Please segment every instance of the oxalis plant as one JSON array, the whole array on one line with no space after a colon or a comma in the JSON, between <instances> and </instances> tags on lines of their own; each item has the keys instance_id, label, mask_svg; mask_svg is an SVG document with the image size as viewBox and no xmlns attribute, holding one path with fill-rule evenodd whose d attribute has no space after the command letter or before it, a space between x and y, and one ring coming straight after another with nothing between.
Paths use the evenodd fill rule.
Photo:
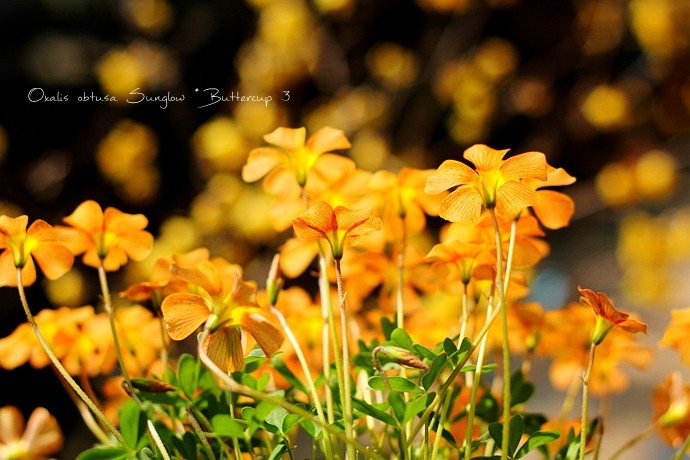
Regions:
<instances>
[{"instance_id":1,"label":"oxalis plant","mask_svg":"<svg viewBox=\"0 0 690 460\"><path fill-rule=\"evenodd\" d=\"M544 233L568 225L574 209L573 200L553 188L572 184L576 178L549 164L543 152L512 154L480 144L466 149L463 161L447 159L436 170L363 171L341 153L351 146L342 131L326 126L306 139L306 129L279 128L264 137L268 145L250 151L241 175L246 182L263 181L264 190L276 196L273 217L278 230L293 228L294 235L280 246L261 285L244 279L244 268L200 248L157 260L150 278L120 292L115 306L107 277L131 260L144 260L154 243L146 217L86 201L56 226L26 217L0 216L0 284L16 288L28 322L0 341L1 364L8 369L28 362L35 367L52 366L98 443L77 459L425 459L518 459L527 456L556 460L598 458L605 419L589 410L589 398L613 392L622 362L641 363L647 351L635 347L635 333L646 333L646 324L616 309L605 293L579 287L580 300L550 313L527 301L531 269L549 252ZM102 305L44 310L34 315L24 292L37 279L37 266L49 280L59 278L71 269L77 256L98 274ZM49 455L59 449L63 437L50 413L39 412L21 436L16 408L0 408L0 423L13 423L13 431L2 427L0 458L14 460ZM657 413L651 427L619 447L614 458L654 431L675 430L676 459L686 451L690 388L674 373L656 391ZM524 409L536 390L529 376L534 355L551 357L554 386L567 390L560 414L539 414ZM429 217L441 223L436 245L427 242ZM182 354L180 341L193 346ZM575 400L582 400L581 412L574 410Z\"/></svg>"}]
</instances>

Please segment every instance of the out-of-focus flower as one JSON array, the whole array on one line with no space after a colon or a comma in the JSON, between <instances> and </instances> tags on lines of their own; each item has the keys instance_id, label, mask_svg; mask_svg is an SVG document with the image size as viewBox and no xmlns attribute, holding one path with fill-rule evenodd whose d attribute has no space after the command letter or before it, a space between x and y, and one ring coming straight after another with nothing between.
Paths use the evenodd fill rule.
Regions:
<instances>
[{"instance_id":1,"label":"out-of-focus flower","mask_svg":"<svg viewBox=\"0 0 690 460\"><path fill-rule=\"evenodd\" d=\"M657 432L663 441L670 446L677 449L690 434L690 385L684 382L680 372L672 372L660 384L655 387L652 394L653 418Z\"/></svg>"},{"instance_id":2,"label":"out-of-focus flower","mask_svg":"<svg viewBox=\"0 0 690 460\"><path fill-rule=\"evenodd\" d=\"M521 180L532 178L546 181L546 162L543 152L528 152L503 160L508 150L495 150L484 145L475 145L465 150L463 157L475 165L476 171L459 161L453 160L445 160L435 172L428 177L425 192L431 194L437 194L457 186L459 187L442 200L439 211L440 216L452 222L474 222L479 219L482 208L495 209L499 219L509 221L516 217L522 210L535 204L540 200L535 190L521 183Z\"/></svg>"},{"instance_id":3,"label":"out-of-focus flower","mask_svg":"<svg viewBox=\"0 0 690 460\"><path fill-rule=\"evenodd\" d=\"M658 201L666 199L672 196L676 190L679 178L678 173L679 166L677 160L669 154L661 150L653 149L643 154L635 163L632 171L633 179L638 199L645 201Z\"/></svg>"},{"instance_id":4,"label":"out-of-focus flower","mask_svg":"<svg viewBox=\"0 0 690 460\"><path fill-rule=\"evenodd\" d=\"M351 145L342 131L329 127L325 127L312 134L305 143L306 128L279 128L271 133L264 136L265 141L280 148L262 147L252 150L242 171L243 180L250 182L256 181L267 175L265 182L269 183L286 180L285 175L291 176L295 178L300 187L304 186L309 172L318 158L332 150L348 149Z\"/></svg>"},{"instance_id":5,"label":"out-of-focus flower","mask_svg":"<svg viewBox=\"0 0 690 460\"><path fill-rule=\"evenodd\" d=\"M34 283L36 278L35 260L48 279L57 279L69 270L72 266L74 257L64 243L65 234L42 220L35 220L27 230L28 219L26 215L14 218L3 215L0 218L0 271L0 286L17 286L17 269L21 270L23 286L28 286Z\"/></svg>"},{"instance_id":6,"label":"out-of-focus flower","mask_svg":"<svg viewBox=\"0 0 690 460\"><path fill-rule=\"evenodd\" d=\"M128 214L111 207L103 211L98 203L88 200L78 206L72 214L64 218L64 221L77 231L76 236L69 241L69 246L75 254L84 253L83 258L84 264L97 268L102 265L106 271L115 271L128 262L128 257L136 261L144 259L150 251L153 241L152 235L143 229L149 224L147 218L141 214Z\"/></svg>"},{"instance_id":7,"label":"out-of-focus flower","mask_svg":"<svg viewBox=\"0 0 690 460\"><path fill-rule=\"evenodd\" d=\"M421 170L404 166L397 175L385 170L378 171L372 177L369 183L369 188L374 192L380 195L383 206L383 227L386 238L390 241L398 241L403 234L410 235L420 233L426 226L426 215L438 215L438 209L445 194L429 195L423 192L427 178L435 170Z\"/></svg>"},{"instance_id":8,"label":"out-of-focus flower","mask_svg":"<svg viewBox=\"0 0 690 460\"><path fill-rule=\"evenodd\" d=\"M0 408L0 458L8 460L46 460L61 449L64 441L63 435L56 419L45 408L39 407L32 412L25 427L23 415L15 406L5 406Z\"/></svg>"},{"instance_id":9,"label":"out-of-focus flower","mask_svg":"<svg viewBox=\"0 0 690 460\"><path fill-rule=\"evenodd\" d=\"M687 49L690 44L682 30L687 30L688 23L687 4L672 0L634 0L628 3L631 19L631 28L638 40L646 51L656 60L667 60Z\"/></svg>"},{"instance_id":10,"label":"out-of-focus flower","mask_svg":"<svg viewBox=\"0 0 690 460\"><path fill-rule=\"evenodd\" d=\"M620 43L625 29L625 14L624 5L614 1L586 1L577 8L577 35L585 54L594 55L610 51Z\"/></svg>"},{"instance_id":11,"label":"out-of-focus flower","mask_svg":"<svg viewBox=\"0 0 690 460\"><path fill-rule=\"evenodd\" d=\"M210 170L215 172L226 171L234 171L240 168L244 163L249 143L235 121L227 116L216 116L199 127L192 138L192 143L195 153L200 159L203 164L208 164Z\"/></svg>"},{"instance_id":12,"label":"out-of-focus flower","mask_svg":"<svg viewBox=\"0 0 690 460\"><path fill-rule=\"evenodd\" d=\"M202 345L211 360L224 370L231 372L244 368L244 354L241 338L240 328L249 332L268 357L274 354L282 343L283 337L279 329L271 323L266 310L258 306L256 299L256 286L243 280L240 268L229 264L219 266L209 261L203 261L191 268L175 265L171 268L175 277L196 287L196 293L174 293L166 297L161 305L169 336L174 340L182 340L190 335L200 326L205 323L204 328L210 332Z\"/></svg>"},{"instance_id":13,"label":"out-of-focus flower","mask_svg":"<svg viewBox=\"0 0 690 460\"><path fill-rule=\"evenodd\" d=\"M592 89L586 96L581 105L582 114L589 123L596 128L604 131L616 129L627 124L631 111L630 102L627 94L621 87L602 84Z\"/></svg>"},{"instance_id":14,"label":"out-of-focus flower","mask_svg":"<svg viewBox=\"0 0 690 460\"><path fill-rule=\"evenodd\" d=\"M158 152L158 141L154 132L148 126L129 120L125 120L117 123L104 139L99 144L96 155L96 162L101 173L116 186L119 194L127 200L139 203L150 201L158 190L159 178L154 162Z\"/></svg>"},{"instance_id":15,"label":"out-of-focus flower","mask_svg":"<svg viewBox=\"0 0 690 460\"><path fill-rule=\"evenodd\" d=\"M573 214L575 206L573 200L568 196L562 193L551 190L541 190L542 188L547 187L570 185L577 180L568 174L563 168L554 168L548 164L547 169L547 177L545 181L530 179L525 179L523 183L534 188L539 196L539 202L533 205L532 209L539 220L546 228L552 229L556 229L564 227L568 225Z\"/></svg>"},{"instance_id":16,"label":"out-of-focus flower","mask_svg":"<svg viewBox=\"0 0 690 460\"><path fill-rule=\"evenodd\" d=\"M687 365L690 365L690 343L687 339L690 332L690 308L684 309L671 310L671 319L659 344L662 347L670 346L679 352L682 362Z\"/></svg>"},{"instance_id":17,"label":"out-of-focus flower","mask_svg":"<svg viewBox=\"0 0 690 460\"><path fill-rule=\"evenodd\" d=\"M174 12L169 3L165 0L125 0L122 4L125 13L130 21L143 31L154 36L159 35L167 30L173 22L174 16Z\"/></svg>"},{"instance_id":18,"label":"out-of-focus flower","mask_svg":"<svg viewBox=\"0 0 690 460\"><path fill-rule=\"evenodd\" d=\"M578 289L581 294L580 303L592 308L596 316L596 323L594 332L592 338L592 342L597 345L601 343L612 329L618 327L628 332L635 333L642 332L646 334L647 330L647 325L641 321L631 318L629 314L616 310L607 295L602 292L595 292L589 289L584 289L578 286Z\"/></svg>"},{"instance_id":19,"label":"out-of-focus flower","mask_svg":"<svg viewBox=\"0 0 690 460\"><path fill-rule=\"evenodd\" d=\"M118 308L115 312L115 319L121 346L124 351L123 361L130 375L137 376L142 376L149 367L158 359L163 343L160 331L160 320L153 315L150 311L139 305L128 307Z\"/></svg>"},{"instance_id":20,"label":"out-of-focus flower","mask_svg":"<svg viewBox=\"0 0 690 460\"><path fill-rule=\"evenodd\" d=\"M323 201L317 201L304 214L293 221L293 227L298 237L304 239L311 239L322 238L326 239L331 247L333 258L337 260L341 259L346 245L356 245L360 237L368 233L381 229L382 223L378 217L372 217L372 209L367 209L355 211L339 206L334 209L327 203Z\"/></svg>"},{"instance_id":21,"label":"out-of-focus flower","mask_svg":"<svg viewBox=\"0 0 690 460\"><path fill-rule=\"evenodd\" d=\"M398 89L408 87L415 79L418 72L418 64L413 53L394 43L384 42L376 45L369 51L366 57L368 66L372 76L380 81L383 85L394 89Z\"/></svg>"}]
</instances>

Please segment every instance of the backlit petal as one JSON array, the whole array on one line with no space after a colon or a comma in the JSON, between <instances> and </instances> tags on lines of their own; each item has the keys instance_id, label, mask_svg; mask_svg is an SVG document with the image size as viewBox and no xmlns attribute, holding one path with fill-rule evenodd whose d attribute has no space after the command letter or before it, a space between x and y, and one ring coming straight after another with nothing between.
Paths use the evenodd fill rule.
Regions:
<instances>
[{"instance_id":1,"label":"backlit petal","mask_svg":"<svg viewBox=\"0 0 690 460\"><path fill-rule=\"evenodd\" d=\"M242 169L242 179L246 182L255 182L263 177L279 165L285 161L286 157L284 153L276 149L267 147L260 147L250 151L247 162Z\"/></svg>"},{"instance_id":2,"label":"backlit petal","mask_svg":"<svg viewBox=\"0 0 690 460\"><path fill-rule=\"evenodd\" d=\"M502 162L503 156L510 150L497 150L482 144L476 144L465 150L463 157L474 164L478 171L489 171L498 169Z\"/></svg>"},{"instance_id":3,"label":"backlit petal","mask_svg":"<svg viewBox=\"0 0 690 460\"><path fill-rule=\"evenodd\" d=\"M188 283L200 287L212 296L222 293L222 281L218 273L218 269L211 261L203 260L193 267L187 267L173 263L171 266L171 273L177 278Z\"/></svg>"},{"instance_id":4,"label":"backlit petal","mask_svg":"<svg viewBox=\"0 0 690 460\"><path fill-rule=\"evenodd\" d=\"M142 230L148 225L148 219L142 214L131 214L125 213L115 208L109 207L104 211L105 230L118 234L122 234L133 233L137 231Z\"/></svg>"},{"instance_id":5,"label":"backlit petal","mask_svg":"<svg viewBox=\"0 0 690 460\"><path fill-rule=\"evenodd\" d=\"M536 191L518 182L511 182L504 183L497 191L496 210L498 217L505 221L509 221L515 218L522 210L535 204L539 201L539 197Z\"/></svg>"},{"instance_id":6,"label":"backlit petal","mask_svg":"<svg viewBox=\"0 0 690 460\"><path fill-rule=\"evenodd\" d=\"M44 407L38 407L31 414L28 421L22 438L28 445L32 454L37 455L48 455L56 452L61 448L63 441L63 436L60 430L57 420Z\"/></svg>"},{"instance_id":7,"label":"backlit petal","mask_svg":"<svg viewBox=\"0 0 690 460\"><path fill-rule=\"evenodd\" d=\"M99 204L92 200L87 200L78 206L73 213L63 219L67 223L73 227L81 229L90 233L101 231L103 228L104 217L103 212Z\"/></svg>"},{"instance_id":8,"label":"backlit petal","mask_svg":"<svg viewBox=\"0 0 690 460\"><path fill-rule=\"evenodd\" d=\"M427 177L424 192L428 194L438 194L458 185L467 184L472 183L477 177L477 173L471 168L460 161L452 160L445 160L437 169Z\"/></svg>"},{"instance_id":9,"label":"backlit petal","mask_svg":"<svg viewBox=\"0 0 690 460\"><path fill-rule=\"evenodd\" d=\"M161 307L169 336L175 340L181 340L187 337L195 331L201 324L205 322L210 314L210 309L206 300L202 296L185 293L175 293L166 297L163 302Z\"/></svg>"},{"instance_id":10,"label":"backlit petal","mask_svg":"<svg viewBox=\"0 0 690 460\"><path fill-rule=\"evenodd\" d=\"M439 216L451 222L457 222L474 223L479 219L483 203L482 199L478 192L473 187L467 186L461 186L443 199L439 208Z\"/></svg>"},{"instance_id":11,"label":"backlit petal","mask_svg":"<svg viewBox=\"0 0 690 460\"><path fill-rule=\"evenodd\" d=\"M138 261L142 260L148 256L151 250L153 243L153 237L148 231L138 231L125 234L119 236L117 244L126 252L131 260Z\"/></svg>"},{"instance_id":12,"label":"backlit petal","mask_svg":"<svg viewBox=\"0 0 690 460\"><path fill-rule=\"evenodd\" d=\"M74 257L70 250L61 243L45 242L40 244L33 250L32 254L35 260L47 278L53 280L58 278L71 269L74 259Z\"/></svg>"},{"instance_id":13,"label":"backlit petal","mask_svg":"<svg viewBox=\"0 0 690 460\"><path fill-rule=\"evenodd\" d=\"M352 146L344 134L342 130L335 129L331 127L323 127L311 135L307 142L306 147L315 154L319 154L336 150L347 149Z\"/></svg>"},{"instance_id":14,"label":"backlit petal","mask_svg":"<svg viewBox=\"0 0 690 460\"><path fill-rule=\"evenodd\" d=\"M26 232L28 221L28 216L24 215L14 218L4 215L0 216L0 232L8 236L17 235Z\"/></svg>"},{"instance_id":15,"label":"backlit petal","mask_svg":"<svg viewBox=\"0 0 690 460\"><path fill-rule=\"evenodd\" d=\"M241 334L235 326L228 328L223 328L213 333L208 335L203 346L210 359L222 370L226 372L234 372L243 369L244 365L244 357L241 340Z\"/></svg>"},{"instance_id":16,"label":"backlit petal","mask_svg":"<svg viewBox=\"0 0 690 460\"><path fill-rule=\"evenodd\" d=\"M550 229L558 229L568 225L574 212L574 201L568 196L562 193L549 190L538 190L538 194L540 198L539 202L532 207L533 211L544 226Z\"/></svg>"},{"instance_id":17,"label":"backlit petal","mask_svg":"<svg viewBox=\"0 0 690 460\"><path fill-rule=\"evenodd\" d=\"M547 180L547 165L545 155L540 152L527 152L509 158L500 166L500 170L505 180L509 181L527 178L535 178L541 180Z\"/></svg>"},{"instance_id":18,"label":"backlit petal","mask_svg":"<svg viewBox=\"0 0 690 460\"><path fill-rule=\"evenodd\" d=\"M296 151L304 146L306 134L306 128L302 127L294 129L290 128L280 127L272 132L264 136L264 140L269 143L283 148L290 152Z\"/></svg>"},{"instance_id":19,"label":"backlit petal","mask_svg":"<svg viewBox=\"0 0 690 460\"><path fill-rule=\"evenodd\" d=\"M254 338L266 355L270 357L279 350L284 338L280 330L256 309L246 309L237 319L239 325L249 332Z\"/></svg>"},{"instance_id":20,"label":"backlit petal","mask_svg":"<svg viewBox=\"0 0 690 460\"><path fill-rule=\"evenodd\" d=\"M369 219L373 211L372 209L355 210L351 210L341 206L338 206L334 211L336 218L338 230L345 230L346 232L350 232L355 228L369 221Z\"/></svg>"},{"instance_id":21,"label":"backlit petal","mask_svg":"<svg viewBox=\"0 0 690 460\"><path fill-rule=\"evenodd\" d=\"M337 229L338 225L335 214L331 206L323 201L316 201L306 212L293 221L293 227L297 236L303 239L309 239L313 238L326 237L327 233Z\"/></svg>"}]
</instances>

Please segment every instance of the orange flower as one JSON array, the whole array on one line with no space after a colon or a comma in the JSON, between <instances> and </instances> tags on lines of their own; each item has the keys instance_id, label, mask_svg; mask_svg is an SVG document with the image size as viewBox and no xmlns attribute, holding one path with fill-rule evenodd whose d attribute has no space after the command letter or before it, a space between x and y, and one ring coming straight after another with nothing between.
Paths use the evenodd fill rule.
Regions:
<instances>
[{"instance_id":1,"label":"orange flower","mask_svg":"<svg viewBox=\"0 0 690 460\"><path fill-rule=\"evenodd\" d=\"M478 144L468 148L462 156L475 165L476 171L459 161L453 160L445 160L434 173L429 176L426 183L425 192L429 194L437 194L454 187L459 186L440 203L439 215L445 219L454 222L475 222L479 218L482 208L495 209L499 219L509 221L516 217L523 209L538 203L539 197L535 190L520 182L526 179L547 180L545 154L538 152L529 152L517 155L504 161L503 157L509 150L495 150L485 145Z\"/></svg>"},{"instance_id":2,"label":"orange flower","mask_svg":"<svg viewBox=\"0 0 690 460\"><path fill-rule=\"evenodd\" d=\"M78 206L72 214L64 218L64 221L77 230L77 234L70 242L70 247L75 254L84 253L83 260L84 264L97 268L102 264L105 271L115 271L128 262L128 258L137 261L144 259L148 255L153 243L153 238L151 234L143 229L149 224L147 218L141 214L127 214L109 206L104 212L99 204L91 200L87 200Z\"/></svg>"},{"instance_id":3,"label":"orange flower","mask_svg":"<svg viewBox=\"0 0 690 460\"><path fill-rule=\"evenodd\" d=\"M690 385L684 382L680 372L674 372L666 377L663 382L655 387L652 394L653 418L657 431L664 442L676 449L680 447L685 439L690 435Z\"/></svg>"},{"instance_id":4,"label":"orange flower","mask_svg":"<svg viewBox=\"0 0 690 460\"><path fill-rule=\"evenodd\" d=\"M316 201L305 214L293 220L293 227L298 237L304 239L325 238L331 246L333 258L339 261L342 257L345 245L356 246L360 237L373 231L381 229L382 223L378 217L371 217L372 209L367 209L355 211L339 206L334 209L327 203L323 201Z\"/></svg>"},{"instance_id":5,"label":"orange flower","mask_svg":"<svg viewBox=\"0 0 690 460\"><path fill-rule=\"evenodd\" d=\"M241 340L240 327L250 333L267 356L274 354L282 344L283 338L279 329L271 323L267 317L267 312L256 304L256 286L243 280L239 267L228 264L220 267L210 261L202 261L194 267L189 268L173 264L173 274L179 279L187 282L196 287L196 293L174 293L166 297L162 304L162 311L169 336L175 340L182 340L194 332L201 324L205 323L204 328L210 332L203 346L210 359L222 369L232 372L244 368L244 358Z\"/></svg>"},{"instance_id":6,"label":"orange flower","mask_svg":"<svg viewBox=\"0 0 690 460\"><path fill-rule=\"evenodd\" d=\"M539 202L533 205L532 209L539 220L546 228L553 229L558 229L568 225L574 212L574 202L570 197L562 193L551 190L540 190L541 188L548 187L569 185L577 181L574 177L569 175L563 168L557 168L547 165L547 177L545 181L534 179L536 178L526 178L522 183L537 191L539 198Z\"/></svg>"},{"instance_id":7,"label":"orange flower","mask_svg":"<svg viewBox=\"0 0 690 460\"><path fill-rule=\"evenodd\" d=\"M16 218L12 218L4 215L0 217L0 286L17 286L17 269L21 269L23 286L28 286L34 283L36 279L36 271L34 263L34 259L48 279L57 279L67 272L73 264L73 255L63 243L64 234L42 220L35 220L27 230L28 217L24 215Z\"/></svg>"},{"instance_id":8,"label":"orange flower","mask_svg":"<svg viewBox=\"0 0 690 460\"><path fill-rule=\"evenodd\" d=\"M421 170L404 166L397 175L385 170L378 171L372 177L368 188L381 195L384 210L383 214L384 232L388 241L395 241L400 239L403 234L402 230L410 234L420 233L426 226L426 215L438 216L439 204L446 194L431 196L423 192L427 178L435 170Z\"/></svg>"},{"instance_id":9,"label":"orange flower","mask_svg":"<svg viewBox=\"0 0 690 460\"><path fill-rule=\"evenodd\" d=\"M672 310L671 315L671 320L664 333L664 335L659 343L660 347L669 346L675 349L679 352L682 362L687 365L690 365L690 343L687 339L690 334L690 308L679 310Z\"/></svg>"},{"instance_id":10,"label":"orange flower","mask_svg":"<svg viewBox=\"0 0 690 460\"><path fill-rule=\"evenodd\" d=\"M642 332L646 334L647 330L647 325L639 320L629 318L629 314L616 310L613 306L609 298L602 292L595 292L589 289L584 289L579 286L577 287L581 294L580 303L586 306L593 308L597 318L592 340L595 345L599 345L613 328L618 327L632 333Z\"/></svg>"},{"instance_id":11,"label":"orange flower","mask_svg":"<svg viewBox=\"0 0 690 460\"><path fill-rule=\"evenodd\" d=\"M0 458L11 460L46 460L61 449L64 439L57 421L45 408L41 407L34 409L25 428L23 415L15 406L5 406L0 409Z\"/></svg>"},{"instance_id":12,"label":"orange flower","mask_svg":"<svg viewBox=\"0 0 690 460\"><path fill-rule=\"evenodd\" d=\"M281 127L263 137L266 142L281 148L262 147L254 149L250 152L247 162L242 171L242 179L247 182L254 182L266 176L265 183L267 185L284 180L286 175L293 175L300 187L304 186L307 180L307 175L319 157L330 150L348 149L351 145L341 130L328 127L322 128L312 135L305 143L306 131L304 127L294 129Z\"/></svg>"}]
</instances>

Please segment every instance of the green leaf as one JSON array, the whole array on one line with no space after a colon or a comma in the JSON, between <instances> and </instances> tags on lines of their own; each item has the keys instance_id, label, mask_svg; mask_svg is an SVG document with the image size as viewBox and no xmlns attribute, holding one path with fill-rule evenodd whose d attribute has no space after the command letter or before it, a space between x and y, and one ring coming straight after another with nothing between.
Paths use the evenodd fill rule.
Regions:
<instances>
[{"instance_id":1,"label":"green leaf","mask_svg":"<svg viewBox=\"0 0 690 460\"><path fill-rule=\"evenodd\" d=\"M211 420L211 424L214 432L219 436L240 438L244 437L244 428L240 422L228 414L216 414Z\"/></svg>"},{"instance_id":2,"label":"green leaf","mask_svg":"<svg viewBox=\"0 0 690 460\"><path fill-rule=\"evenodd\" d=\"M372 417L383 422L384 423L391 426L398 426L397 421L389 414L378 408L377 407L359 399L353 399L352 404L354 409L364 414ZM386 406L390 407L387 403Z\"/></svg>"},{"instance_id":3,"label":"green leaf","mask_svg":"<svg viewBox=\"0 0 690 460\"><path fill-rule=\"evenodd\" d=\"M124 447L118 446L116 447L98 447L90 449L78 455L77 460L124 460L128 458L130 452Z\"/></svg>"},{"instance_id":4,"label":"green leaf","mask_svg":"<svg viewBox=\"0 0 690 460\"><path fill-rule=\"evenodd\" d=\"M317 440L321 438L322 428L311 421L310 420L300 419L299 424L311 437Z\"/></svg>"},{"instance_id":5,"label":"green leaf","mask_svg":"<svg viewBox=\"0 0 690 460\"><path fill-rule=\"evenodd\" d=\"M392 331L396 328L395 324L388 318L386 317L382 317L380 321L382 331L386 340L391 340L391 335Z\"/></svg>"},{"instance_id":6,"label":"green leaf","mask_svg":"<svg viewBox=\"0 0 690 460\"><path fill-rule=\"evenodd\" d=\"M520 414L516 414L511 417L509 424L509 455L512 457L517 450L521 439L524 432L524 423L523 419Z\"/></svg>"},{"instance_id":7,"label":"green leaf","mask_svg":"<svg viewBox=\"0 0 690 460\"><path fill-rule=\"evenodd\" d=\"M541 446L549 443L559 438L560 437L560 433L556 431L548 430L550 431L538 431L532 434L528 439L520 448L514 456L515 460L525 455L532 450Z\"/></svg>"},{"instance_id":8,"label":"green leaf","mask_svg":"<svg viewBox=\"0 0 690 460\"><path fill-rule=\"evenodd\" d=\"M144 447L138 452L137 459L140 460L154 460L156 459L156 455L153 451L153 450L148 447Z\"/></svg>"},{"instance_id":9,"label":"green leaf","mask_svg":"<svg viewBox=\"0 0 690 460\"><path fill-rule=\"evenodd\" d=\"M414 344L414 351L423 358L432 361L436 359L437 356L438 355L426 347L420 344Z\"/></svg>"},{"instance_id":10,"label":"green leaf","mask_svg":"<svg viewBox=\"0 0 690 460\"><path fill-rule=\"evenodd\" d=\"M275 427L279 430L279 433L284 435L283 425L286 417L288 415L288 411L282 407L276 406L269 413L264 420L266 423Z\"/></svg>"},{"instance_id":11,"label":"green leaf","mask_svg":"<svg viewBox=\"0 0 690 460\"><path fill-rule=\"evenodd\" d=\"M404 419L405 411L405 407L406 403L400 393L390 392L388 400L390 405L398 421L402 421Z\"/></svg>"},{"instance_id":12,"label":"green leaf","mask_svg":"<svg viewBox=\"0 0 690 460\"><path fill-rule=\"evenodd\" d=\"M495 363L490 363L483 366L482 367L482 373L484 373L492 371L497 368L497 364ZM476 365L465 365L461 370L461 372L476 372Z\"/></svg>"},{"instance_id":13,"label":"green leaf","mask_svg":"<svg viewBox=\"0 0 690 460\"><path fill-rule=\"evenodd\" d=\"M404 417L402 423L406 423L414 418L414 416L425 409L428 405L430 401L427 394L422 394L408 402L405 408Z\"/></svg>"},{"instance_id":14,"label":"green leaf","mask_svg":"<svg viewBox=\"0 0 690 460\"><path fill-rule=\"evenodd\" d=\"M477 416L490 423L498 421L499 417L499 406L495 399L487 391L480 399L476 406L475 412Z\"/></svg>"},{"instance_id":15,"label":"green leaf","mask_svg":"<svg viewBox=\"0 0 690 460\"><path fill-rule=\"evenodd\" d=\"M405 392L418 393L422 392L422 389L418 387L415 383L406 378L398 376L388 376L387 380L390 387L390 391L395 392ZM368 382L372 389L382 391L389 391L382 377L378 376L371 376Z\"/></svg>"},{"instance_id":16,"label":"green leaf","mask_svg":"<svg viewBox=\"0 0 690 460\"><path fill-rule=\"evenodd\" d=\"M268 460L277 460L282 458L282 456L288 452L290 448L284 443L280 443L274 448L269 457Z\"/></svg>"},{"instance_id":17,"label":"green leaf","mask_svg":"<svg viewBox=\"0 0 690 460\"><path fill-rule=\"evenodd\" d=\"M458 349L455 343L449 338L445 338L443 342L443 349L446 354L450 357L455 355L458 350ZM455 359L454 361L453 360L454 364L456 363Z\"/></svg>"},{"instance_id":18,"label":"green leaf","mask_svg":"<svg viewBox=\"0 0 690 460\"><path fill-rule=\"evenodd\" d=\"M306 394L311 394L304 385L294 374L287 366L281 357L275 356L272 360L273 367L295 388L301 391Z\"/></svg>"},{"instance_id":19,"label":"green leaf","mask_svg":"<svg viewBox=\"0 0 690 460\"><path fill-rule=\"evenodd\" d=\"M145 429L145 422L143 419L139 405L134 400L130 400L123 405L119 413L120 421L120 430L123 437L128 446L135 450L139 447L138 444L144 433Z\"/></svg>"},{"instance_id":20,"label":"green leaf","mask_svg":"<svg viewBox=\"0 0 690 460\"><path fill-rule=\"evenodd\" d=\"M511 407L513 407L527 402L534 392L534 385L526 380L525 382L522 372L519 370L513 374L511 378Z\"/></svg>"},{"instance_id":21,"label":"green leaf","mask_svg":"<svg viewBox=\"0 0 690 460\"><path fill-rule=\"evenodd\" d=\"M410 336L405 330L400 328L395 328L391 333L391 339L394 343L396 345L409 351L414 351L414 344Z\"/></svg>"},{"instance_id":22,"label":"green leaf","mask_svg":"<svg viewBox=\"0 0 690 460\"><path fill-rule=\"evenodd\" d=\"M195 359L191 354L183 354L178 361L178 369L177 367L179 384L180 388L189 399L192 400L197 389L200 371L200 362Z\"/></svg>"},{"instance_id":23,"label":"green leaf","mask_svg":"<svg viewBox=\"0 0 690 460\"><path fill-rule=\"evenodd\" d=\"M176 437L172 438L172 443L175 448L180 454L182 458L193 459L197 458L197 444L195 435L190 432L185 432L182 438Z\"/></svg>"},{"instance_id":24,"label":"green leaf","mask_svg":"<svg viewBox=\"0 0 690 460\"><path fill-rule=\"evenodd\" d=\"M445 353L441 353L434 359L427 373L423 375L422 380L422 385L425 390L429 390L435 381L437 377L447 363L447 356Z\"/></svg>"},{"instance_id":25,"label":"green leaf","mask_svg":"<svg viewBox=\"0 0 690 460\"><path fill-rule=\"evenodd\" d=\"M500 422L494 422L489 424L488 429L489 434L494 441L497 446L502 446L503 428Z\"/></svg>"}]
</instances>

